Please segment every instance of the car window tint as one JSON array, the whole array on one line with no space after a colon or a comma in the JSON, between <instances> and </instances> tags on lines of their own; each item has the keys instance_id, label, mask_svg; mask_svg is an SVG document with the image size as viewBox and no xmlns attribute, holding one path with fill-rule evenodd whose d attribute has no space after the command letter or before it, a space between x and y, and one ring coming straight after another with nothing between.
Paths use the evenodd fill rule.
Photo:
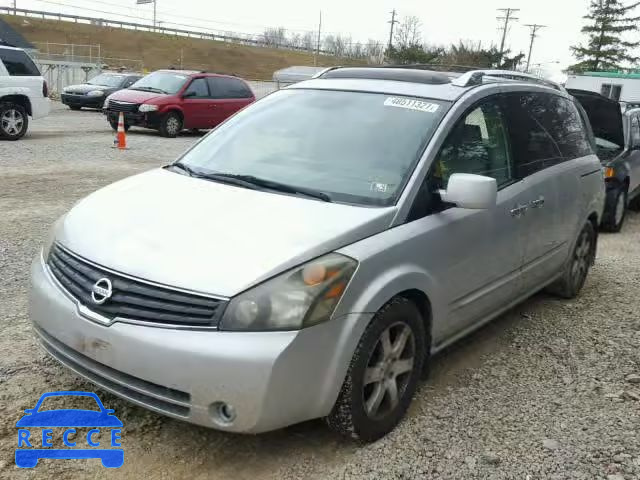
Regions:
<instances>
[{"instance_id":1,"label":"car window tint","mask_svg":"<svg viewBox=\"0 0 640 480\"><path fill-rule=\"evenodd\" d=\"M544 117L550 113L546 111L549 107L543 96L537 94L527 93L525 94L515 94L507 96L507 112L512 151L516 166L518 177L523 178L563 161L563 157L559 147L550 132L549 119Z\"/></svg>"},{"instance_id":2,"label":"car window tint","mask_svg":"<svg viewBox=\"0 0 640 480\"><path fill-rule=\"evenodd\" d=\"M212 93L212 98L223 99L228 99L249 98L254 95L243 81L236 79L224 77L209 77L208 80Z\"/></svg>"},{"instance_id":3,"label":"car window tint","mask_svg":"<svg viewBox=\"0 0 640 480\"><path fill-rule=\"evenodd\" d=\"M209 92L205 78L198 78L193 80L186 90L184 95L186 96L188 95L192 98L209 98Z\"/></svg>"},{"instance_id":4,"label":"car window tint","mask_svg":"<svg viewBox=\"0 0 640 480\"><path fill-rule=\"evenodd\" d=\"M441 179L442 187L445 188L451 175L455 173L469 173L488 176L496 179L499 187L508 184L513 179L513 175L509 152L507 132L501 106L498 97L493 97L468 113L454 128L445 142L436 160L435 175Z\"/></svg>"},{"instance_id":5,"label":"car window tint","mask_svg":"<svg viewBox=\"0 0 640 480\"><path fill-rule=\"evenodd\" d=\"M25 52L18 50L0 49L0 58L4 64L10 76L40 76L40 72L34 63Z\"/></svg>"},{"instance_id":6,"label":"car window tint","mask_svg":"<svg viewBox=\"0 0 640 480\"><path fill-rule=\"evenodd\" d=\"M533 113L541 118L536 117L553 137L563 156L567 160L569 160L582 157L593 153L585 126L575 105L571 100L556 95L548 94L541 94L547 109L540 111L536 109Z\"/></svg>"}]
</instances>

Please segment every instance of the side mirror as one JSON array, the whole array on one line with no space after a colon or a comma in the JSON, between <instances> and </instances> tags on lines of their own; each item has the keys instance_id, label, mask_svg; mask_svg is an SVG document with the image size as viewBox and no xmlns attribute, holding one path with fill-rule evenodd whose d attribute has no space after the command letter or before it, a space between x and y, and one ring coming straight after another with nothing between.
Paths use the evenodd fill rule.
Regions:
<instances>
[{"instance_id":1,"label":"side mirror","mask_svg":"<svg viewBox=\"0 0 640 480\"><path fill-rule=\"evenodd\" d=\"M459 173L452 175L449 179L447 189L440 192L443 201L456 205L457 207L469 209L489 209L496 206L497 200L497 183L494 178L472 174L463 174Z\"/></svg>"},{"instance_id":2,"label":"side mirror","mask_svg":"<svg viewBox=\"0 0 640 480\"><path fill-rule=\"evenodd\" d=\"M23 411L27 414L31 414L34 413L35 409L26 409Z\"/></svg>"},{"instance_id":3,"label":"side mirror","mask_svg":"<svg viewBox=\"0 0 640 480\"><path fill-rule=\"evenodd\" d=\"M185 98L189 98L196 97L196 92L192 91L191 92L187 92L181 97Z\"/></svg>"},{"instance_id":4,"label":"side mirror","mask_svg":"<svg viewBox=\"0 0 640 480\"><path fill-rule=\"evenodd\" d=\"M111 414L115 413L115 410L113 409L105 409L105 413L107 414Z\"/></svg>"}]
</instances>

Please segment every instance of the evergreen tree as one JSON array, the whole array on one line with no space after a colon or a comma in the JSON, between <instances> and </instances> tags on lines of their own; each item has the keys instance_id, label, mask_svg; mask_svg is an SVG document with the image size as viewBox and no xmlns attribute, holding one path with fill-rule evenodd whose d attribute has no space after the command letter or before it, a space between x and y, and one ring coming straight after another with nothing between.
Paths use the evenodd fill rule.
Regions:
<instances>
[{"instance_id":1,"label":"evergreen tree","mask_svg":"<svg viewBox=\"0 0 640 480\"><path fill-rule=\"evenodd\" d=\"M630 18L629 13L638 6L640 2L636 2L625 6L618 0L591 0L590 13L583 18L591 21L582 28L582 32L588 35L588 41L586 45L581 44L572 48L574 55L580 62L568 69L572 71L591 71L619 69L626 63L636 62L637 58L630 55L629 50L638 46L640 42L630 42L622 40L622 35L626 32L636 31L638 28L636 24L640 17Z\"/></svg>"}]
</instances>

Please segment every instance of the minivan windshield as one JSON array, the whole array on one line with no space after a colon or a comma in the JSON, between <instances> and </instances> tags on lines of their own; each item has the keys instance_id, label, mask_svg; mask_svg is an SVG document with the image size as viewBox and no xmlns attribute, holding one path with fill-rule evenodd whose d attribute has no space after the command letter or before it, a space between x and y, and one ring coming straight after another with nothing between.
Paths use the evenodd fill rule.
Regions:
<instances>
[{"instance_id":1,"label":"minivan windshield","mask_svg":"<svg viewBox=\"0 0 640 480\"><path fill-rule=\"evenodd\" d=\"M154 72L144 77L132 85L130 89L135 90L148 91L172 95L177 93L185 83L189 76L181 74L168 72Z\"/></svg>"},{"instance_id":2,"label":"minivan windshield","mask_svg":"<svg viewBox=\"0 0 640 480\"><path fill-rule=\"evenodd\" d=\"M324 194L330 201L373 206L388 206L395 203L437 125L450 106L448 102L385 94L325 90L289 89L274 93L239 113L206 137L178 162L203 176L215 174L257 179L294 187Z\"/></svg>"},{"instance_id":3,"label":"minivan windshield","mask_svg":"<svg viewBox=\"0 0 640 480\"><path fill-rule=\"evenodd\" d=\"M86 82L91 85L95 85L111 87L116 87L120 86L126 76L121 75L101 74Z\"/></svg>"}]
</instances>

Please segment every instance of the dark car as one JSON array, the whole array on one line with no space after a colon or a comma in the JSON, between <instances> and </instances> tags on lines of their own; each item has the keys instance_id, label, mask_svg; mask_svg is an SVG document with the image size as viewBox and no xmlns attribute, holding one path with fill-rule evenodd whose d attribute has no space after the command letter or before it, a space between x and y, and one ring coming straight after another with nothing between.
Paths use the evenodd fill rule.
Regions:
<instances>
[{"instance_id":1,"label":"dark car","mask_svg":"<svg viewBox=\"0 0 640 480\"><path fill-rule=\"evenodd\" d=\"M127 89L109 96L104 106L104 111L112 128L116 130L120 112L124 113L125 129L136 126L158 130L164 137L175 137L184 129L210 129L218 125L241 109L255 101L255 96L248 84L238 77L204 72L172 70L160 70L150 74Z\"/></svg>"},{"instance_id":2,"label":"dark car","mask_svg":"<svg viewBox=\"0 0 640 480\"><path fill-rule=\"evenodd\" d=\"M122 89L127 88L143 77L142 75L133 73L103 73L82 84L69 86L64 88L61 98L62 103L68 106L73 110L79 110L84 107L90 108L101 109L107 96Z\"/></svg>"},{"instance_id":3,"label":"dark car","mask_svg":"<svg viewBox=\"0 0 640 480\"><path fill-rule=\"evenodd\" d=\"M627 206L635 210L640 209L640 109L627 109L623 114L621 106L618 102L593 92L571 89L567 91L576 98L584 109L589 119L594 134L596 151L603 165L607 190L605 208L601 226L605 231L618 232L623 227Z\"/></svg>"}]
</instances>

